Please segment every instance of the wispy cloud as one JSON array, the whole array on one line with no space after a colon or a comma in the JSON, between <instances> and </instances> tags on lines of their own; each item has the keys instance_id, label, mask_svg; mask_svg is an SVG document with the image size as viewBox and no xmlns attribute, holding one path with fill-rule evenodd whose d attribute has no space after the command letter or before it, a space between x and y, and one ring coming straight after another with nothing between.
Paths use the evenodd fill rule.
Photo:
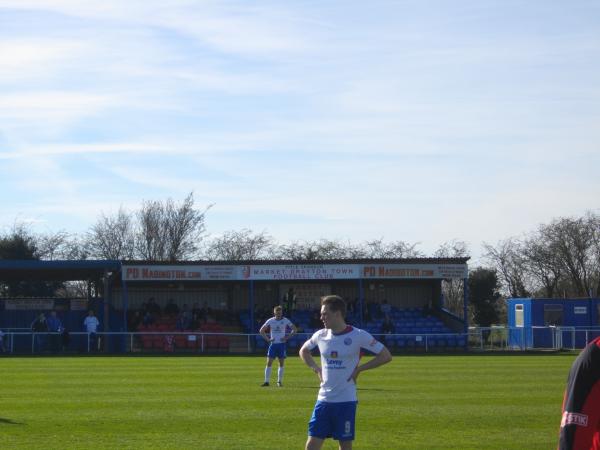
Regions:
<instances>
[{"instance_id":1,"label":"wispy cloud","mask_svg":"<svg viewBox=\"0 0 600 450\"><path fill-rule=\"evenodd\" d=\"M600 86L596 75L600 68L599 10L592 2L549 3L535 0L519 6L517 15L513 4L464 0L457 2L375 2L367 8L360 2L259 3L175 0L161 1L0 0L0 187L7 195L0 216L16 214L80 228L93 220L96 211L151 198L178 197L193 189L202 203L218 203L210 214L214 231L244 227L267 229L280 239L332 237L365 238L379 235L415 241L461 239L474 241L510 234L550 217L594 206L600 185L592 171L600 162Z\"/></svg>"}]
</instances>

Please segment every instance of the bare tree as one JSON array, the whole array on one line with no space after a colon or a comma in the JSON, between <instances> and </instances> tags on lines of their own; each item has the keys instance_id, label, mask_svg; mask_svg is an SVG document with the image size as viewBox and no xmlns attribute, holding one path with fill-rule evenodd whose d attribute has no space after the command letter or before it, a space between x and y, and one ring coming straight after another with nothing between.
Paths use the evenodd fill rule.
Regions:
<instances>
[{"instance_id":1,"label":"bare tree","mask_svg":"<svg viewBox=\"0 0 600 450\"><path fill-rule=\"evenodd\" d=\"M214 238L208 243L205 252L205 257L210 260L224 260L235 261L265 259L271 255L273 244L273 239L264 231L256 233L249 229L244 229L237 231L234 230L225 232L222 236Z\"/></svg>"},{"instance_id":2,"label":"bare tree","mask_svg":"<svg viewBox=\"0 0 600 450\"><path fill-rule=\"evenodd\" d=\"M205 229L205 214L212 205L201 211L194 208L194 202L193 193L190 193L179 206L170 198L166 202L152 201L144 202L138 214L138 227L136 239L136 252L142 259L158 261L174 261L194 258L198 256L198 252Z\"/></svg>"},{"instance_id":3,"label":"bare tree","mask_svg":"<svg viewBox=\"0 0 600 450\"><path fill-rule=\"evenodd\" d=\"M382 237L371 241L367 241L360 245L359 249L362 253L361 257L366 258L415 258L424 256L422 252L417 249L417 244L412 244L400 241L385 242Z\"/></svg>"},{"instance_id":4,"label":"bare tree","mask_svg":"<svg viewBox=\"0 0 600 450\"><path fill-rule=\"evenodd\" d=\"M464 280L460 279L447 279L442 281L442 292L444 300L444 307L457 316L462 316L464 301ZM466 242L458 240L453 240L444 243L434 252L433 256L437 258L465 258L469 256L469 250Z\"/></svg>"},{"instance_id":5,"label":"bare tree","mask_svg":"<svg viewBox=\"0 0 600 450\"><path fill-rule=\"evenodd\" d=\"M278 259L301 260L339 259L348 258L348 249L341 241L322 239L318 241L295 241L286 245L281 245L274 249L273 254L274 258Z\"/></svg>"},{"instance_id":6,"label":"bare tree","mask_svg":"<svg viewBox=\"0 0 600 450\"><path fill-rule=\"evenodd\" d=\"M421 252L416 248L418 244L411 244L401 241L386 242L381 238L355 245L350 242L345 242L338 240L323 239L315 241L296 241L286 245L278 246L274 251L274 257L278 259L305 260L377 258L385 259L396 258L410 258L423 256Z\"/></svg>"},{"instance_id":7,"label":"bare tree","mask_svg":"<svg viewBox=\"0 0 600 450\"><path fill-rule=\"evenodd\" d=\"M485 252L484 256L488 261L499 273L501 284L509 297L528 297L530 293L527 288L527 274L522 256L521 242L517 239L513 237L500 241L495 247L484 242L483 245Z\"/></svg>"},{"instance_id":8,"label":"bare tree","mask_svg":"<svg viewBox=\"0 0 600 450\"><path fill-rule=\"evenodd\" d=\"M596 296L600 295L600 214L595 214L589 211L586 215L586 220L587 220L592 231L592 252L594 264L594 270L595 292L592 293Z\"/></svg>"},{"instance_id":9,"label":"bare tree","mask_svg":"<svg viewBox=\"0 0 600 450\"><path fill-rule=\"evenodd\" d=\"M113 215L106 215L102 213L95 224L87 234L87 247L89 252L92 257L116 260L125 259L133 259L135 255L135 231L134 216L120 207L117 213Z\"/></svg>"},{"instance_id":10,"label":"bare tree","mask_svg":"<svg viewBox=\"0 0 600 450\"><path fill-rule=\"evenodd\" d=\"M536 285L535 289L541 292L543 296L551 298L555 295L562 277L562 266L553 247L552 242L546 239L547 231L547 226L542 225L537 233L532 234L525 239L521 248L523 259L524 267L529 273L532 279Z\"/></svg>"},{"instance_id":11,"label":"bare tree","mask_svg":"<svg viewBox=\"0 0 600 450\"><path fill-rule=\"evenodd\" d=\"M596 286L594 282L598 275L598 263L595 243L597 232L597 222L588 215L587 217L573 218L559 218L546 227L544 233L572 286L574 295L588 296Z\"/></svg>"}]
</instances>

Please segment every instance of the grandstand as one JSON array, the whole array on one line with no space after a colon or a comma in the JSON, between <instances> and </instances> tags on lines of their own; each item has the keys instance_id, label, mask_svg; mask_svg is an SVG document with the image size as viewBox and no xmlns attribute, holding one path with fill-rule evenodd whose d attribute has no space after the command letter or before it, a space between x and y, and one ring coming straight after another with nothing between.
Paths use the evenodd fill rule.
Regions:
<instances>
[{"instance_id":1,"label":"grandstand","mask_svg":"<svg viewBox=\"0 0 600 450\"><path fill-rule=\"evenodd\" d=\"M0 279L39 280L83 280L94 285L86 299L54 298L41 302L30 299L3 298L0 307L0 328L6 331L21 331L12 336L11 351L36 351L28 326L37 313L55 309L74 336L71 351L89 351L89 343L81 325L87 308L94 309L100 320L103 337L101 351L112 353L127 352L163 353L232 352L262 352L266 343L256 332L265 319L272 315L273 305L282 304L286 315L300 327L300 334L291 340L290 347L296 348L321 325L318 315L320 297L329 294L341 294L349 303L348 322L380 336L393 351L449 351L466 348L466 314L459 318L445 310L441 284L443 280L467 278L467 258L417 258L304 261L185 262L168 264L142 261L76 261L66 262L38 261L25 264L19 261L3 261L0 267ZM386 314L395 331L385 333L382 328Z\"/></svg>"}]
</instances>

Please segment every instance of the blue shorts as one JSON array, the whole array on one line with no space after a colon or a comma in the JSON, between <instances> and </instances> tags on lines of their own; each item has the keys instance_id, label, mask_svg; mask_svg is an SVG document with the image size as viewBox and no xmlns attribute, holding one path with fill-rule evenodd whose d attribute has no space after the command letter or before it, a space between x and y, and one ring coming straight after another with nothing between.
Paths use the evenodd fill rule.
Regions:
<instances>
[{"instance_id":1,"label":"blue shorts","mask_svg":"<svg viewBox=\"0 0 600 450\"><path fill-rule=\"evenodd\" d=\"M277 358L286 358L287 354L286 353L286 344L284 343L271 343L269 346L267 356L272 359Z\"/></svg>"},{"instance_id":2,"label":"blue shorts","mask_svg":"<svg viewBox=\"0 0 600 450\"><path fill-rule=\"evenodd\" d=\"M309 422L308 432L309 436L325 439L329 437L339 441L349 441L354 440L355 434L355 421L357 402L346 402L332 403L317 401L311 418Z\"/></svg>"}]
</instances>

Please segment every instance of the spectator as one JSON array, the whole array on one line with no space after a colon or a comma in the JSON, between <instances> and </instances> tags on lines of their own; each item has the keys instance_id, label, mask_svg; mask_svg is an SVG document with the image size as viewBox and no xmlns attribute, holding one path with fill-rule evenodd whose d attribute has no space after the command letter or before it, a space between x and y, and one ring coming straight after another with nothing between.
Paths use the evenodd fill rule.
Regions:
<instances>
[{"instance_id":1,"label":"spectator","mask_svg":"<svg viewBox=\"0 0 600 450\"><path fill-rule=\"evenodd\" d=\"M184 304L181 312L178 317L177 321L176 326L179 331L187 330L190 329L192 318L191 313L189 312L187 304Z\"/></svg>"},{"instance_id":2,"label":"spectator","mask_svg":"<svg viewBox=\"0 0 600 450\"><path fill-rule=\"evenodd\" d=\"M155 301L154 297L150 297L146 306L146 311L150 312L154 318L155 317L160 316L161 312L161 308L160 307Z\"/></svg>"},{"instance_id":3,"label":"spectator","mask_svg":"<svg viewBox=\"0 0 600 450\"><path fill-rule=\"evenodd\" d=\"M165 306L164 311L165 314L171 316L176 316L179 312L179 307L175 303L173 299L169 299L169 303Z\"/></svg>"},{"instance_id":4,"label":"spectator","mask_svg":"<svg viewBox=\"0 0 600 450\"><path fill-rule=\"evenodd\" d=\"M61 348L63 352L67 350L69 346L70 342L70 336L69 331L65 328L62 329L61 338Z\"/></svg>"},{"instance_id":5,"label":"spectator","mask_svg":"<svg viewBox=\"0 0 600 450\"><path fill-rule=\"evenodd\" d=\"M127 327L128 331L136 331L141 323L143 319L141 315L140 311L135 311L129 314L128 315L128 325Z\"/></svg>"},{"instance_id":6,"label":"spectator","mask_svg":"<svg viewBox=\"0 0 600 450\"><path fill-rule=\"evenodd\" d=\"M356 312L357 307L358 303L358 298L354 298L354 300L349 300L347 306L347 311L348 313L352 313Z\"/></svg>"},{"instance_id":7,"label":"spectator","mask_svg":"<svg viewBox=\"0 0 600 450\"><path fill-rule=\"evenodd\" d=\"M388 343L387 335L395 334L395 326L389 315L386 315L384 318L381 329L381 333L384 335L383 338L384 343Z\"/></svg>"},{"instance_id":8,"label":"spectator","mask_svg":"<svg viewBox=\"0 0 600 450\"><path fill-rule=\"evenodd\" d=\"M433 311L432 304L432 300L430 300L424 305L423 310L423 314L425 317L430 316Z\"/></svg>"},{"instance_id":9,"label":"spectator","mask_svg":"<svg viewBox=\"0 0 600 450\"><path fill-rule=\"evenodd\" d=\"M394 334L395 332L395 326L389 315L386 315L382 324L381 332L384 334Z\"/></svg>"},{"instance_id":10,"label":"spectator","mask_svg":"<svg viewBox=\"0 0 600 450\"><path fill-rule=\"evenodd\" d=\"M142 322L144 326L148 326L154 324L155 320L155 319L151 312L150 311L146 311L144 314L142 321Z\"/></svg>"},{"instance_id":11,"label":"spectator","mask_svg":"<svg viewBox=\"0 0 600 450\"><path fill-rule=\"evenodd\" d=\"M310 327L314 330L321 329L322 327L322 323L320 318L320 314L319 312L315 310L312 315L311 318L310 323Z\"/></svg>"},{"instance_id":12,"label":"spectator","mask_svg":"<svg viewBox=\"0 0 600 450\"><path fill-rule=\"evenodd\" d=\"M84 321L84 327L89 336L89 344L91 349L95 351L97 344L97 331L100 324L99 321L95 315L93 310L89 310L88 315Z\"/></svg>"},{"instance_id":13,"label":"spectator","mask_svg":"<svg viewBox=\"0 0 600 450\"><path fill-rule=\"evenodd\" d=\"M190 329L194 330L198 330L201 328L202 320L199 314L195 313L192 316L192 320L190 325Z\"/></svg>"},{"instance_id":14,"label":"spectator","mask_svg":"<svg viewBox=\"0 0 600 450\"><path fill-rule=\"evenodd\" d=\"M50 344L52 352L58 352L60 349L60 333L63 327L61 322L57 315L56 311L52 310L50 315L47 319L47 327L49 332L54 333L50 337Z\"/></svg>"},{"instance_id":15,"label":"spectator","mask_svg":"<svg viewBox=\"0 0 600 450\"><path fill-rule=\"evenodd\" d=\"M213 314L212 308L210 308L207 304L207 302L204 302L204 304L202 308L202 316L205 321L207 320L208 316L212 316Z\"/></svg>"},{"instance_id":16,"label":"spectator","mask_svg":"<svg viewBox=\"0 0 600 450\"><path fill-rule=\"evenodd\" d=\"M391 306L386 299L384 299L380 307L381 314L384 316L390 315L392 310L392 308Z\"/></svg>"},{"instance_id":17,"label":"spectator","mask_svg":"<svg viewBox=\"0 0 600 450\"><path fill-rule=\"evenodd\" d=\"M197 302L195 303L194 304L192 310L192 315L196 314L200 317L202 313L202 309L200 307L199 303Z\"/></svg>"},{"instance_id":18,"label":"spectator","mask_svg":"<svg viewBox=\"0 0 600 450\"><path fill-rule=\"evenodd\" d=\"M290 287L287 293L284 297L284 304L286 312L286 314L290 317L291 317L295 309L297 299L295 294L293 288Z\"/></svg>"},{"instance_id":19,"label":"spectator","mask_svg":"<svg viewBox=\"0 0 600 450\"><path fill-rule=\"evenodd\" d=\"M34 333L35 347L38 351L43 351L45 344L45 336L38 333L47 333L48 329L45 315L44 313L40 313L35 320L31 323L31 328Z\"/></svg>"},{"instance_id":20,"label":"spectator","mask_svg":"<svg viewBox=\"0 0 600 450\"><path fill-rule=\"evenodd\" d=\"M369 305L366 303L364 303L363 306L363 321L365 324L371 321L371 317Z\"/></svg>"}]
</instances>

